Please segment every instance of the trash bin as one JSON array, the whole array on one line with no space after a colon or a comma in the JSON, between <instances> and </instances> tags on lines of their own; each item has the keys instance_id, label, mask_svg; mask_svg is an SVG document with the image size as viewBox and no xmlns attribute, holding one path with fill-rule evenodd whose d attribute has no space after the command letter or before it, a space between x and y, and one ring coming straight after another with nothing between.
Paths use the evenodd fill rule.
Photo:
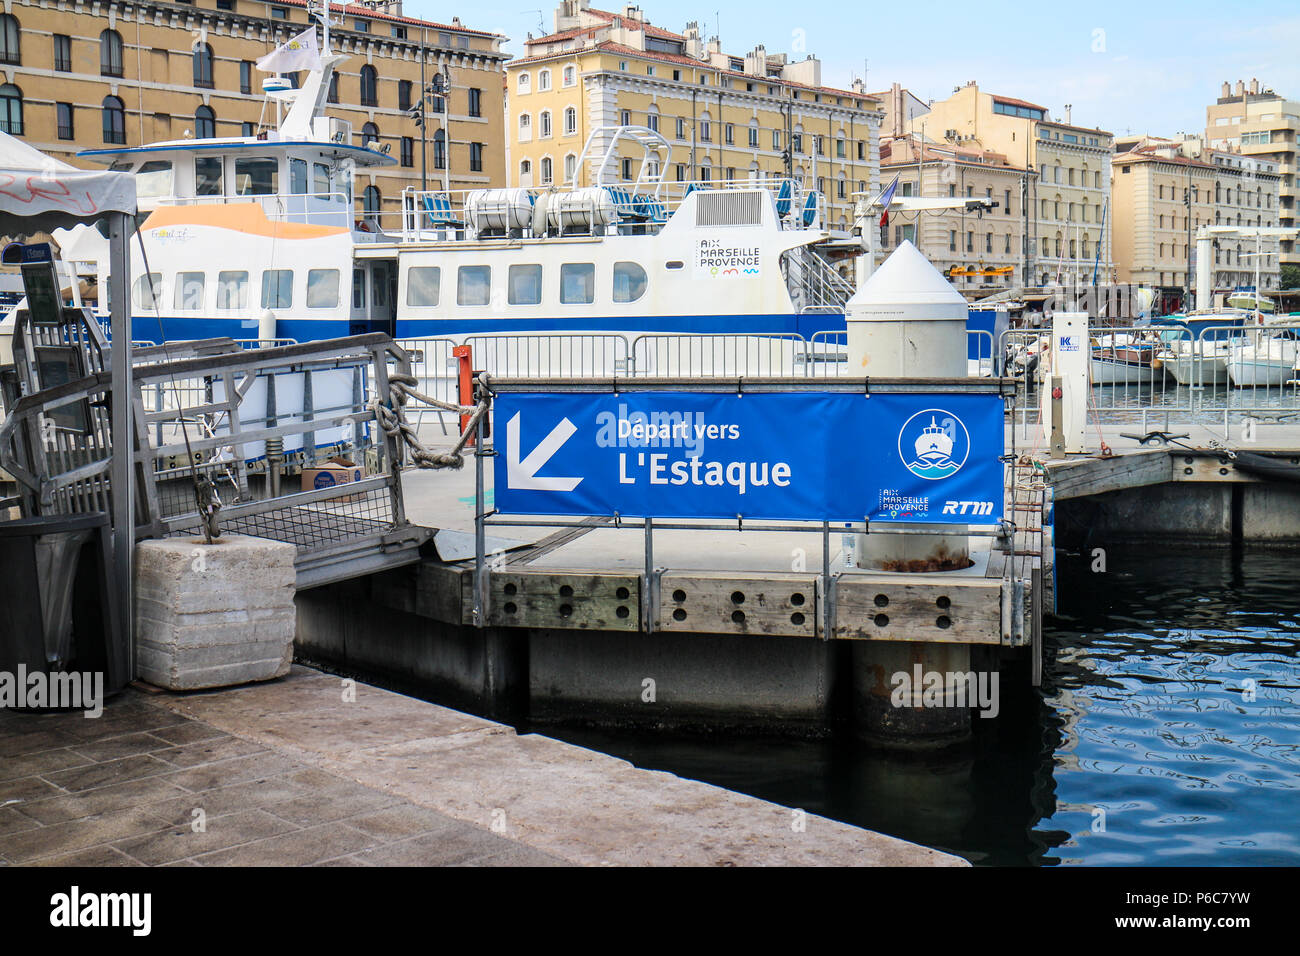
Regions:
<instances>
[{"instance_id":1,"label":"trash bin","mask_svg":"<svg viewBox=\"0 0 1300 956\"><path fill-rule=\"evenodd\" d=\"M118 693L130 681L127 636L122 634L116 609L118 597L111 588L111 532L108 514L98 513L45 516L0 522L0 572L5 597L0 603L0 672L15 674L78 672L84 674L101 673L104 695Z\"/></svg>"}]
</instances>

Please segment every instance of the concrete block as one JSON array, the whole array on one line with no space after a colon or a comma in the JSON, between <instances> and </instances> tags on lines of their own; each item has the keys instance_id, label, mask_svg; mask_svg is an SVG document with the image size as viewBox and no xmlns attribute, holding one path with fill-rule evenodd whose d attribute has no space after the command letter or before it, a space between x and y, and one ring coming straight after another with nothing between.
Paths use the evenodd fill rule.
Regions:
<instances>
[{"instance_id":1,"label":"concrete block","mask_svg":"<svg viewBox=\"0 0 1300 956\"><path fill-rule=\"evenodd\" d=\"M292 544L232 534L209 546L186 537L139 542L135 554L135 640L140 678L171 690L203 689L266 680L287 674L292 661L296 625L294 564L297 550Z\"/></svg>"}]
</instances>

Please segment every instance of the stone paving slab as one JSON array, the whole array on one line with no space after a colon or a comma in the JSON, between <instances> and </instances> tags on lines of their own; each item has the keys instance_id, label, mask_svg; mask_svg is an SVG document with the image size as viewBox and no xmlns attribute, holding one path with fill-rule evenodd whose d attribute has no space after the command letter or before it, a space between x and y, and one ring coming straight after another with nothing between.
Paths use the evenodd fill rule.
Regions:
<instances>
[{"instance_id":1,"label":"stone paving slab","mask_svg":"<svg viewBox=\"0 0 1300 956\"><path fill-rule=\"evenodd\" d=\"M285 679L226 690L184 694L127 692L107 704L103 715L0 713L0 865L79 866L457 866L828 864L965 865L959 858L809 814L803 832L791 827L791 809L664 773L639 770L625 761L404 696L297 666Z\"/></svg>"},{"instance_id":2,"label":"stone paving slab","mask_svg":"<svg viewBox=\"0 0 1300 956\"><path fill-rule=\"evenodd\" d=\"M381 845L360 847L338 855L372 865L405 864L425 852L442 864L477 863L487 844L450 844L436 855L430 847L434 837L410 832L420 824L412 804L463 822L501 842L501 866L528 848L582 865L966 865L959 858L907 842L666 773L638 769L626 761L539 735L519 735L508 726L297 666L285 680L212 694L168 695L157 698L176 712L265 745L305 764L388 795L395 805L366 817L344 820L349 831L395 838ZM310 810L310 801L285 802L284 816L291 806Z\"/></svg>"},{"instance_id":3,"label":"stone paving slab","mask_svg":"<svg viewBox=\"0 0 1300 956\"><path fill-rule=\"evenodd\" d=\"M73 866L377 865L381 864L562 865L565 861L334 773L314 768L263 743L181 715L151 697L132 690L109 702L102 717L88 720L80 714L0 713L0 865ZM240 697L237 689L228 704L236 714L257 713L261 705ZM311 701L289 699L280 703L291 711ZM411 718L410 710L398 707L392 719ZM360 853L375 854L370 861L354 856Z\"/></svg>"}]
</instances>

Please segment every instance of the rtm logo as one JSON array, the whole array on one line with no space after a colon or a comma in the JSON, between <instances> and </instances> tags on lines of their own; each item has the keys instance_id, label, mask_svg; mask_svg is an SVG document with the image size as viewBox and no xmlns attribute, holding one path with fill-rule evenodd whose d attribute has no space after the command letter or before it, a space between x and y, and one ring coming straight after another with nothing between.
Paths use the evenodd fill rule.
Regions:
<instances>
[{"instance_id":1,"label":"rtm logo","mask_svg":"<svg viewBox=\"0 0 1300 956\"><path fill-rule=\"evenodd\" d=\"M994 505L991 501L950 501L946 502L942 510L942 514L949 515L960 515L987 516L992 514Z\"/></svg>"}]
</instances>

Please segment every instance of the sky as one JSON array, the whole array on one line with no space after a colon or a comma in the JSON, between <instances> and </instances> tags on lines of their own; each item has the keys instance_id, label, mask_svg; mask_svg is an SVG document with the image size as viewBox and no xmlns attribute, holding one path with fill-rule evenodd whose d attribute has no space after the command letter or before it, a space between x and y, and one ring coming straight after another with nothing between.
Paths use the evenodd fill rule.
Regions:
<instances>
[{"instance_id":1,"label":"sky","mask_svg":"<svg viewBox=\"0 0 1300 956\"><path fill-rule=\"evenodd\" d=\"M704 36L721 35L723 51L740 56L762 42L769 53L785 52L797 60L812 52L822 61L823 84L843 88L865 72L868 91L884 90L896 81L924 100L947 98L955 87L975 79L982 89L1039 103L1057 118L1067 102L1073 106L1072 123L1118 133L1147 133L1166 136L1204 131L1206 105L1217 99L1222 82L1255 79L1285 96L1300 100L1300 6L1286 3L1108 0L1085 3L982 3L924 0L920 3L879 5L828 3L807 6L763 0L639 0L644 15L652 23L680 33L687 21L699 20ZM429 0L405 0L404 13L445 23L456 14L470 27L504 33L511 38L506 51L521 56L526 33L552 32L555 5L522 9L540 0L481 0L468 9ZM591 5L617 12L625 3L606 0Z\"/></svg>"}]
</instances>

